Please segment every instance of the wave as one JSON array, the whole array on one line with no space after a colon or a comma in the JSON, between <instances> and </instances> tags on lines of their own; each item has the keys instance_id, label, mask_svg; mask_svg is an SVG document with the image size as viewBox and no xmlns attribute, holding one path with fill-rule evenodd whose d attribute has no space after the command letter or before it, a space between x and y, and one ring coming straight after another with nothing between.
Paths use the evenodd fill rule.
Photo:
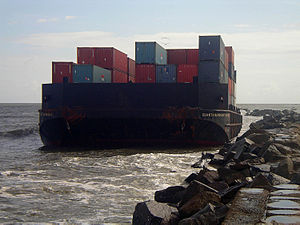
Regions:
<instances>
[{"instance_id":1,"label":"wave","mask_svg":"<svg viewBox=\"0 0 300 225\"><path fill-rule=\"evenodd\" d=\"M14 138L27 136L33 134L37 134L39 130L37 125L33 127L25 128L21 129L17 129L13 130L0 132L0 137L9 137Z\"/></svg>"}]
</instances>

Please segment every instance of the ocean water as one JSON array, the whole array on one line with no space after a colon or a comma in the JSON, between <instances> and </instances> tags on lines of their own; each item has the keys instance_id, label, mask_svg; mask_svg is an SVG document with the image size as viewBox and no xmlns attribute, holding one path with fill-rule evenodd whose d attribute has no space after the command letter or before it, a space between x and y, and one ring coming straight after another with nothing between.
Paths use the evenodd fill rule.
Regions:
<instances>
[{"instance_id":1,"label":"ocean water","mask_svg":"<svg viewBox=\"0 0 300 225\"><path fill-rule=\"evenodd\" d=\"M72 149L57 151L44 151L39 149L43 146L38 133L38 112L41 104L0 104L0 223L43 223L56 222L60 223L101 224L105 223L130 224L135 205L139 202L153 198L155 191L174 185L180 185L189 174L199 171L191 167L201 156L203 152L209 151L214 152L219 148L162 149L144 148L112 149L91 149L84 151L77 149ZM295 108L300 112L300 105L242 105L241 108L248 109L261 108L288 109ZM245 116L242 132L247 130L250 123L261 118Z\"/></svg>"}]
</instances>

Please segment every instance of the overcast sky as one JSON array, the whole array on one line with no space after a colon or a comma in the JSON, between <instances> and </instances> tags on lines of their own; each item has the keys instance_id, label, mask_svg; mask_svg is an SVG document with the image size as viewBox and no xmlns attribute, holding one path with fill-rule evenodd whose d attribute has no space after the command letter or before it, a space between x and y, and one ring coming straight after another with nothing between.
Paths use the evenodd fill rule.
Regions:
<instances>
[{"instance_id":1,"label":"overcast sky","mask_svg":"<svg viewBox=\"0 0 300 225\"><path fill-rule=\"evenodd\" d=\"M300 0L294 0L202 0L154 0L150 1L138 0L100 0L96 1L60 0L0 0L1 5L0 14L0 102L40 102L41 96L41 84L51 82L51 62L61 60L76 62L76 46L113 46L127 53L130 57L134 58L134 41L156 41L166 48L198 48L198 35L221 34L226 45L232 45L235 51L235 61L237 72L237 103L300 103Z\"/></svg>"}]
</instances>

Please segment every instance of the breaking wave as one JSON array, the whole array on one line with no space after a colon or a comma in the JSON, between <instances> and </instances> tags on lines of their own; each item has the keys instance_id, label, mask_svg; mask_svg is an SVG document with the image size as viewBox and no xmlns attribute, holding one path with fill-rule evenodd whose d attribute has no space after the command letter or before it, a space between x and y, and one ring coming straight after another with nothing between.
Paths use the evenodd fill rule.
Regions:
<instances>
[{"instance_id":1,"label":"breaking wave","mask_svg":"<svg viewBox=\"0 0 300 225\"><path fill-rule=\"evenodd\" d=\"M38 126L34 126L32 127L20 129L17 129L8 131L4 131L0 132L0 137L9 137L14 138L27 136L29 135L38 133Z\"/></svg>"}]
</instances>

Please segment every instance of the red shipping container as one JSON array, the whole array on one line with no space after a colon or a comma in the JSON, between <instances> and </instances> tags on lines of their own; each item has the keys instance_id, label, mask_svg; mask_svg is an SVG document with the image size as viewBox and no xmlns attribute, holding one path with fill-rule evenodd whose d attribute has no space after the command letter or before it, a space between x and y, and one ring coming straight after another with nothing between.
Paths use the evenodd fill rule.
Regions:
<instances>
[{"instance_id":1,"label":"red shipping container","mask_svg":"<svg viewBox=\"0 0 300 225\"><path fill-rule=\"evenodd\" d=\"M229 56L227 51L225 51L225 68L228 73L229 64L228 66L229 62Z\"/></svg>"},{"instance_id":2,"label":"red shipping container","mask_svg":"<svg viewBox=\"0 0 300 225\"><path fill-rule=\"evenodd\" d=\"M167 49L167 64L174 64L178 65L179 64L186 64L187 55L186 54L186 50L184 49Z\"/></svg>"},{"instance_id":3,"label":"red shipping container","mask_svg":"<svg viewBox=\"0 0 300 225\"><path fill-rule=\"evenodd\" d=\"M135 61L132 59L128 57L127 59L128 65L128 75L135 76Z\"/></svg>"},{"instance_id":4,"label":"red shipping container","mask_svg":"<svg viewBox=\"0 0 300 225\"><path fill-rule=\"evenodd\" d=\"M156 66L153 64L136 64L136 83L155 83L156 81Z\"/></svg>"},{"instance_id":5,"label":"red shipping container","mask_svg":"<svg viewBox=\"0 0 300 225\"><path fill-rule=\"evenodd\" d=\"M117 70L112 70L112 83L127 83L128 81L128 77L127 73L122 72Z\"/></svg>"},{"instance_id":6,"label":"red shipping container","mask_svg":"<svg viewBox=\"0 0 300 225\"><path fill-rule=\"evenodd\" d=\"M87 47L78 47L77 50L77 63L80 64L90 64L95 65L95 50L93 48Z\"/></svg>"},{"instance_id":7,"label":"red shipping container","mask_svg":"<svg viewBox=\"0 0 300 225\"><path fill-rule=\"evenodd\" d=\"M109 48L103 47L100 48L94 48L95 52L95 65L103 68L112 70L116 70L127 73L127 55L124 53L114 48L110 47Z\"/></svg>"},{"instance_id":8,"label":"red shipping container","mask_svg":"<svg viewBox=\"0 0 300 225\"><path fill-rule=\"evenodd\" d=\"M193 77L198 76L198 65L192 65L182 64L177 66L177 83L193 83Z\"/></svg>"},{"instance_id":9,"label":"red shipping container","mask_svg":"<svg viewBox=\"0 0 300 225\"><path fill-rule=\"evenodd\" d=\"M232 80L229 76L228 79L228 88L229 96L233 95L232 94Z\"/></svg>"},{"instance_id":10,"label":"red shipping container","mask_svg":"<svg viewBox=\"0 0 300 225\"><path fill-rule=\"evenodd\" d=\"M195 65L199 64L199 49L186 49L186 55L187 59L186 60L186 64L191 64Z\"/></svg>"},{"instance_id":11,"label":"red shipping container","mask_svg":"<svg viewBox=\"0 0 300 225\"><path fill-rule=\"evenodd\" d=\"M225 49L228 55L228 63L232 63L234 66L234 52L232 46L228 46L226 47L225 48Z\"/></svg>"},{"instance_id":12,"label":"red shipping container","mask_svg":"<svg viewBox=\"0 0 300 225\"><path fill-rule=\"evenodd\" d=\"M52 83L62 83L64 77L68 77L68 82L72 83L73 82L72 75L72 70L73 62L52 62Z\"/></svg>"}]
</instances>

